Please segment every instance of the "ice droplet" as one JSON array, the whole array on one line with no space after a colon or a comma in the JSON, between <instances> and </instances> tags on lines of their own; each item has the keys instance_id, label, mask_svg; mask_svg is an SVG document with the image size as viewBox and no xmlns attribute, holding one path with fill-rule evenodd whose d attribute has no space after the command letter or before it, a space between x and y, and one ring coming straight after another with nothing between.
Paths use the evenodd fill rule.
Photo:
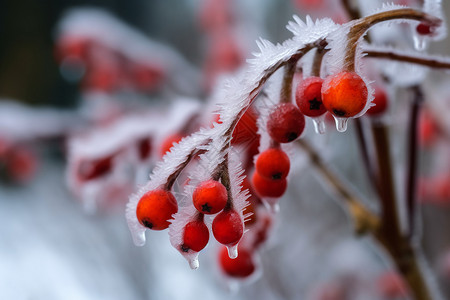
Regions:
<instances>
[{"instance_id":1,"label":"ice droplet","mask_svg":"<svg viewBox=\"0 0 450 300\"><path fill-rule=\"evenodd\" d=\"M237 258L238 254L238 250L237 249L238 245L237 244L232 246L227 246L228 254L231 259L233 259Z\"/></svg>"},{"instance_id":2,"label":"ice droplet","mask_svg":"<svg viewBox=\"0 0 450 300\"><path fill-rule=\"evenodd\" d=\"M326 115L322 115L320 116L312 119L314 126L315 132L318 134L324 134L326 131L326 129L324 117Z\"/></svg>"},{"instance_id":3,"label":"ice droplet","mask_svg":"<svg viewBox=\"0 0 450 300\"><path fill-rule=\"evenodd\" d=\"M337 131L341 132L345 132L347 129L348 118L342 118L336 117L334 116Z\"/></svg>"},{"instance_id":4,"label":"ice droplet","mask_svg":"<svg viewBox=\"0 0 450 300\"><path fill-rule=\"evenodd\" d=\"M414 44L414 48L418 51L423 51L427 48L428 44L428 42L426 38L417 34L414 34L413 38Z\"/></svg>"},{"instance_id":5,"label":"ice droplet","mask_svg":"<svg viewBox=\"0 0 450 300\"><path fill-rule=\"evenodd\" d=\"M146 241L145 234L145 229L134 229L136 230L132 230L131 233L133 241L136 246L142 246L144 245Z\"/></svg>"},{"instance_id":6,"label":"ice droplet","mask_svg":"<svg viewBox=\"0 0 450 300\"><path fill-rule=\"evenodd\" d=\"M276 198L263 198L262 201L267 210L272 213L277 213L279 212L280 208L278 200L280 199Z\"/></svg>"},{"instance_id":7,"label":"ice droplet","mask_svg":"<svg viewBox=\"0 0 450 300\"><path fill-rule=\"evenodd\" d=\"M199 263L198 256L194 256L196 257L192 257L188 259L188 262L191 269L194 270L199 268Z\"/></svg>"}]
</instances>

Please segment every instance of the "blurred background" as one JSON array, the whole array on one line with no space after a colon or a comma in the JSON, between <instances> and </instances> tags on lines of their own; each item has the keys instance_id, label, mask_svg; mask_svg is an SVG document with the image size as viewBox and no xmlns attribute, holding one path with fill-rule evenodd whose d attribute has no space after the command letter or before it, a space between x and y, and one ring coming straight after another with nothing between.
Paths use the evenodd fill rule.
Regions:
<instances>
[{"instance_id":1,"label":"blurred background","mask_svg":"<svg viewBox=\"0 0 450 300\"><path fill-rule=\"evenodd\" d=\"M384 256L369 238L355 239L349 219L332 194L322 185L304 157L299 157L287 192L281 201L281 210L274 219L270 237L258 255L256 272L247 279L225 277L217 262L218 244L212 241L200 256L200 269L193 271L179 253L170 246L167 232L147 232L148 243L143 247L134 247L124 216L126 199L137 185L144 183L149 171L173 142L214 120L214 105L206 101L221 77L240 68L256 49L255 39L262 37L275 43L284 41L292 35L284 28L293 14L331 17L337 22L345 22L348 16L338 0L238 0L174 0L170 1L116 0L77 1L73 0L2 0L0 6L0 219L0 299L228 299L232 294L235 299L408 299L406 289ZM442 141L435 121L430 117L423 122L421 201L425 253L442 289L450 296L450 168L448 136ZM314 137L314 143L323 149L324 158L367 199L373 199L373 194L360 162L352 126L344 134L331 129L325 136ZM431 103L442 96L448 101L448 73L420 71L411 81L423 82ZM404 115L391 112L387 119L401 137ZM448 39L431 45L428 52L448 55L449 43ZM380 6L382 1L361 1L359 5L365 13ZM307 137L314 136L312 124L307 124ZM421 1L395 1L419 6ZM441 112L450 111L449 104L443 104ZM412 49L412 39L404 42ZM449 3L445 2L444 7L448 13ZM396 158L403 155L395 151Z\"/></svg>"}]
</instances>

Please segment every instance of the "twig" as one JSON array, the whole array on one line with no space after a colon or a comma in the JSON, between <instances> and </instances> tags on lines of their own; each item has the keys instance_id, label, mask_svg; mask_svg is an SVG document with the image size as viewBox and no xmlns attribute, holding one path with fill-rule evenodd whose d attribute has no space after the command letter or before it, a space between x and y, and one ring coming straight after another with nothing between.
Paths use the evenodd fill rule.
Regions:
<instances>
[{"instance_id":1,"label":"twig","mask_svg":"<svg viewBox=\"0 0 450 300\"><path fill-rule=\"evenodd\" d=\"M408 150L406 180L406 201L408 221L408 234L409 238L413 238L418 214L417 213L416 193L417 169L417 152L418 142L417 140L418 124L419 115L424 98L422 90L419 86L415 86L411 88L414 93L414 97L411 109L408 130Z\"/></svg>"},{"instance_id":2,"label":"twig","mask_svg":"<svg viewBox=\"0 0 450 300\"><path fill-rule=\"evenodd\" d=\"M444 59L444 58L436 56L429 56L431 55L426 56L422 54L419 56L415 56L410 54L406 54L392 50L374 50L366 49L362 52L367 55L365 57L369 58L373 58L388 59L416 64L426 66L433 68L444 69L450 69L450 61Z\"/></svg>"},{"instance_id":3,"label":"twig","mask_svg":"<svg viewBox=\"0 0 450 300\"><path fill-rule=\"evenodd\" d=\"M307 142L303 139L301 139L296 142L307 155L308 155L311 162L319 172L335 190L339 196L343 199L349 210L349 212L354 222L355 230L356 235L360 235L375 231L379 224L379 219L374 213L370 212L352 192L324 163L316 150Z\"/></svg>"}]
</instances>

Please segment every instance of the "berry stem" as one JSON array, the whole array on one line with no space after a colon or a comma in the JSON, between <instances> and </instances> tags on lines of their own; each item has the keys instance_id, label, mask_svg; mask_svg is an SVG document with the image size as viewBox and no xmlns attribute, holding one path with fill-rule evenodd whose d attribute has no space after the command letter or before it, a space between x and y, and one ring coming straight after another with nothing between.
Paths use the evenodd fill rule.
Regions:
<instances>
[{"instance_id":1,"label":"berry stem","mask_svg":"<svg viewBox=\"0 0 450 300\"><path fill-rule=\"evenodd\" d=\"M296 68L297 60L294 59L287 62L284 68L284 73L282 85L280 93L280 103L290 103L292 99L292 87L293 79L295 72Z\"/></svg>"},{"instance_id":2,"label":"berry stem","mask_svg":"<svg viewBox=\"0 0 450 300\"><path fill-rule=\"evenodd\" d=\"M405 19L421 21L426 21L438 25L442 22L440 19L420 11L407 8L400 9L385 11L352 21L353 23L347 36L347 41L346 52L344 58L344 67L346 71L354 72L355 68L355 64L356 52L359 40L366 32L371 27L379 23L386 21L398 19Z\"/></svg>"},{"instance_id":3,"label":"berry stem","mask_svg":"<svg viewBox=\"0 0 450 300\"><path fill-rule=\"evenodd\" d=\"M319 42L319 45L315 54L314 53L313 65L311 71L311 76L313 76L320 77L320 73L323 59L324 55L330 50L325 48L328 44L328 42L324 39Z\"/></svg>"},{"instance_id":4,"label":"berry stem","mask_svg":"<svg viewBox=\"0 0 450 300\"><path fill-rule=\"evenodd\" d=\"M348 207L351 216L354 222L355 232L358 235L362 235L370 232L374 232L379 225L379 221L378 217L367 209L349 187L340 180L339 177L332 172L323 161L321 157L316 153L318 153L308 142L303 139L297 141L297 145L308 155L311 162L316 168L320 174L334 189L337 193L345 202Z\"/></svg>"},{"instance_id":5,"label":"berry stem","mask_svg":"<svg viewBox=\"0 0 450 300\"><path fill-rule=\"evenodd\" d=\"M366 49L362 52L369 58L387 59L405 62L426 66L433 68L442 69L450 69L450 60L447 58L443 58L441 57L422 54L419 56L415 56L411 54L406 54L398 51L392 50L370 49Z\"/></svg>"},{"instance_id":6,"label":"berry stem","mask_svg":"<svg viewBox=\"0 0 450 300\"><path fill-rule=\"evenodd\" d=\"M411 239L415 236L418 215L417 210L416 188L417 176L417 163L418 133L418 123L420 111L424 100L424 96L420 86L415 86L411 88L414 94L413 102L411 107L408 131L408 150L406 180L406 199L408 222L408 235Z\"/></svg>"},{"instance_id":7,"label":"berry stem","mask_svg":"<svg viewBox=\"0 0 450 300\"><path fill-rule=\"evenodd\" d=\"M168 177L166 182L163 188L168 191L172 190L173 185L180 174L189 163L192 159L194 157L198 154L200 154L203 150L194 149L186 158L182 163L178 165L175 171Z\"/></svg>"}]
</instances>

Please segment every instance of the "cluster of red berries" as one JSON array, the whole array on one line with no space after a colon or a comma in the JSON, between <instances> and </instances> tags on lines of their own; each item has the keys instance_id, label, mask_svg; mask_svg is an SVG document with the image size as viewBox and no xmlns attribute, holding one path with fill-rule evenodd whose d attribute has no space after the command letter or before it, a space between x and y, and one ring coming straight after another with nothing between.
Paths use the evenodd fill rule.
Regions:
<instances>
[{"instance_id":1,"label":"cluster of red berries","mask_svg":"<svg viewBox=\"0 0 450 300\"><path fill-rule=\"evenodd\" d=\"M193 193L193 203L198 212L196 218L184 226L183 241L180 247L183 252L187 252L191 250L198 252L204 248L207 244L209 239L209 231L203 220L203 215L215 215L212 225L212 232L216 240L220 243L227 246L233 246L237 244L243 236L244 226L239 214L232 206L228 200L228 192L225 186L218 181L212 179L200 183L195 189ZM162 230L168 228L173 215L178 211L178 205L176 199L170 191L162 189L157 189L145 193L138 202L136 213L138 221L144 226L150 229L157 230Z\"/></svg>"},{"instance_id":2,"label":"cluster of red berries","mask_svg":"<svg viewBox=\"0 0 450 300\"><path fill-rule=\"evenodd\" d=\"M119 52L91 39L82 37L62 36L57 43L56 54L58 60L63 66L72 70L83 70L82 79L82 87L86 90L100 90L106 92L114 92L126 88L132 88L141 92L149 92L153 91L159 87L166 76L164 67L157 63L145 61L137 61Z\"/></svg>"}]
</instances>

